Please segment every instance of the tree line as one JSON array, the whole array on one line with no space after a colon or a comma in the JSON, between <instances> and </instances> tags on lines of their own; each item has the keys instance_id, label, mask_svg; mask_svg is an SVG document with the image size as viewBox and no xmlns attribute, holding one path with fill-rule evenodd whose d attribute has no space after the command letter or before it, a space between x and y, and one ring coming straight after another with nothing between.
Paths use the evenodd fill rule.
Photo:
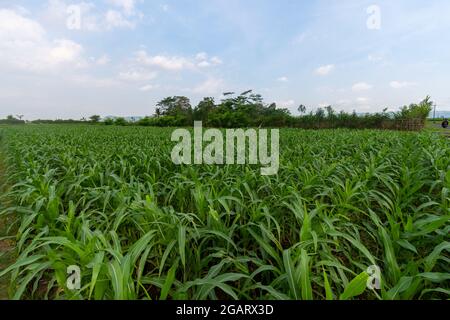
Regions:
<instances>
[{"instance_id":1,"label":"tree line","mask_svg":"<svg viewBox=\"0 0 450 320\"><path fill-rule=\"evenodd\" d=\"M213 97L206 97L193 107L189 98L182 96L168 97L157 103L154 115L143 118L135 122L128 121L124 118L111 118L103 119L98 115L93 115L89 119L73 120L35 120L30 123L84 123L125 126L130 125L164 127L175 127L192 126L195 121L202 121L205 127L229 128L252 127L289 127L309 129L336 128L353 128L357 129L370 128L394 128L397 121L413 119L424 124L432 109L433 104L429 96L419 103L403 107L397 112L387 112L387 108L381 112L369 114L348 113L343 111L337 113L331 106L316 109L307 113L307 107L303 105L298 106L299 116L294 116L287 108L280 108L274 103L266 104L261 95L250 90L239 94L228 92L223 94L223 98L217 103ZM5 123L17 121L24 122L10 115Z\"/></svg>"},{"instance_id":2,"label":"tree line","mask_svg":"<svg viewBox=\"0 0 450 320\"><path fill-rule=\"evenodd\" d=\"M343 111L337 112L330 106L316 109L307 113L307 107L303 105L298 106L299 116L294 116L287 108L280 108L274 103L266 104L261 95L255 94L250 90L237 95L231 92L224 93L224 98L217 104L214 98L207 97L200 101L197 106L192 107L189 98L182 96L167 97L157 104L154 116L144 118L132 124L143 126L171 127L192 126L195 121L202 121L205 127L231 128L248 127L289 127L309 129L336 128L353 128L357 129L370 128L397 128L396 123L400 120L414 119L424 124L432 109L433 102L427 97L419 103L402 107L399 112L387 112L387 108L381 112L369 114L348 113ZM104 123L108 125L126 125L130 124L123 118L107 119Z\"/></svg>"},{"instance_id":3,"label":"tree line","mask_svg":"<svg viewBox=\"0 0 450 320\"><path fill-rule=\"evenodd\" d=\"M15 116L11 115L8 115L6 119L0 119L0 124L13 124L11 125L18 124L24 124L26 123L23 119L22 121L23 115L19 115Z\"/></svg>"}]
</instances>

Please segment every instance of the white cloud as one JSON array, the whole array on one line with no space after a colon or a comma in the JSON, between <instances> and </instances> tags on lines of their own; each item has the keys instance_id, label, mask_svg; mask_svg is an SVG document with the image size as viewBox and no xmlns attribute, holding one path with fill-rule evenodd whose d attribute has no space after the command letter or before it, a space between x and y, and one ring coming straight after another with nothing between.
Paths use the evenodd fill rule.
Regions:
<instances>
[{"instance_id":1,"label":"white cloud","mask_svg":"<svg viewBox=\"0 0 450 320\"><path fill-rule=\"evenodd\" d=\"M367 112L372 110L372 106L370 104L370 99L366 97L360 97L356 99L355 102L357 106L357 110L361 112L363 112L361 111Z\"/></svg>"},{"instance_id":2,"label":"white cloud","mask_svg":"<svg viewBox=\"0 0 450 320\"><path fill-rule=\"evenodd\" d=\"M27 15L31 14L30 10L29 10L26 8L22 6L18 5L13 5L13 6L8 9L10 9L16 12L21 15Z\"/></svg>"},{"instance_id":3,"label":"white cloud","mask_svg":"<svg viewBox=\"0 0 450 320\"><path fill-rule=\"evenodd\" d=\"M98 65L103 66L108 64L112 61L111 60L108 55L104 55L98 58L99 59L94 59L95 63Z\"/></svg>"},{"instance_id":4,"label":"white cloud","mask_svg":"<svg viewBox=\"0 0 450 320\"><path fill-rule=\"evenodd\" d=\"M289 81L288 77L284 76L282 76L278 78L277 81L282 82L288 82Z\"/></svg>"},{"instance_id":5,"label":"white cloud","mask_svg":"<svg viewBox=\"0 0 450 320\"><path fill-rule=\"evenodd\" d=\"M223 62L219 57L215 56L210 59L212 60L210 60L213 65L219 65L223 63Z\"/></svg>"},{"instance_id":6,"label":"white cloud","mask_svg":"<svg viewBox=\"0 0 450 320\"><path fill-rule=\"evenodd\" d=\"M145 66L154 67L170 71L194 70L197 68L205 68L219 65L223 63L221 59L217 57L213 57L209 60L207 54L203 52L199 53L193 58L174 56L159 55L153 56L149 55L145 50L141 50L135 53L135 60L140 64Z\"/></svg>"},{"instance_id":7,"label":"white cloud","mask_svg":"<svg viewBox=\"0 0 450 320\"><path fill-rule=\"evenodd\" d=\"M75 3L65 2L68 0L49 0L47 4L45 12L43 16L45 21L67 28L67 23L70 12L67 10L71 7L75 7L79 8L81 15L80 24L80 30L89 31L109 31L115 28L121 28L134 29L143 16L143 14L135 9L136 1L124 0L108 0L109 4L115 6L106 8L100 7L96 7L92 2L81 2Z\"/></svg>"},{"instance_id":8,"label":"white cloud","mask_svg":"<svg viewBox=\"0 0 450 320\"><path fill-rule=\"evenodd\" d=\"M81 74L83 75L77 75L69 76L68 79L69 80L77 84L78 85L88 88L106 88L117 87L121 85L121 82L116 79L107 77L103 78L94 77L94 76L86 74Z\"/></svg>"},{"instance_id":9,"label":"white cloud","mask_svg":"<svg viewBox=\"0 0 450 320\"><path fill-rule=\"evenodd\" d=\"M83 57L83 47L79 44L73 41L66 39L50 39L44 29L39 23L12 10L0 9L0 64L8 68L14 68L36 72L55 70L62 65L66 66L79 67L86 66L86 62Z\"/></svg>"},{"instance_id":10,"label":"white cloud","mask_svg":"<svg viewBox=\"0 0 450 320\"><path fill-rule=\"evenodd\" d=\"M71 62L76 61L78 57L80 57L83 50L82 46L70 40L55 40L54 42L55 46L50 50L49 55L50 61L55 64L59 64L67 62Z\"/></svg>"},{"instance_id":11,"label":"white cloud","mask_svg":"<svg viewBox=\"0 0 450 320\"><path fill-rule=\"evenodd\" d=\"M136 23L124 17L121 12L114 10L108 10L105 15L106 28L108 29L119 28L127 28L131 29L135 28L136 24Z\"/></svg>"},{"instance_id":12,"label":"white cloud","mask_svg":"<svg viewBox=\"0 0 450 320\"><path fill-rule=\"evenodd\" d=\"M373 86L365 82L358 82L360 83L355 83L352 87L352 91L356 92L365 91L369 90L373 88Z\"/></svg>"},{"instance_id":13,"label":"white cloud","mask_svg":"<svg viewBox=\"0 0 450 320\"><path fill-rule=\"evenodd\" d=\"M296 103L295 104L295 100L289 99L291 100L286 100L278 101L277 100L276 105L281 108L290 108L294 107Z\"/></svg>"},{"instance_id":14,"label":"white cloud","mask_svg":"<svg viewBox=\"0 0 450 320\"><path fill-rule=\"evenodd\" d=\"M390 87L396 89L400 89L409 87L417 85L416 83L412 82L393 81L391 82L390 83Z\"/></svg>"},{"instance_id":15,"label":"white cloud","mask_svg":"<svg viewBox=\"0 0 450 320\"><path fill-rule=\"evenodd\" d=\"M120 80L129 81L135 81L137 82L142 81L146 81L155 79L157 77L157 73L155 72L150 72L131 70L133 71L128 71L119 73L119 78Z\"/></svg>"},{"instance_id":16,"label":"white cloud","mask_svg":"<svg viewBox=\"0 0 450 320\"><path fill-rule=\"evenodd\" d=\"M125 14L129 15L133 15L135 12L135 4L136 4L135 0L108 0L108 4L109 3L115 6L119 7L123 10Z\"/></svg>"},{"instance_id":17,"label":"white cloud","mask_svg":"<svg viewBox=\"0 0 450 320\"><path fill-rule=\"evenodd\" d=\"M48 23L55 23L67 28L68 18L74 13L69 10L72 6L78 8L81 15L80 18L80 30L91 31L98 31L104 28L104 22L101 16L95 13L94 12L95 6L93 3L81 2L75 4L67 3L63 0L49 0L46 5L45 11L43 16L43 20Z\"/></svg>"},{"instance_id":18,"label":"white cloud","mask_svg":"<svg viewBox=\"0 0 450 320\"><path fill-rule=\"evenodd\" d=\"M40 24L30 19L15 11L11 10L4 9L0 9L0 39L2 40L2 44L7 46L11 46L19 44L31 43L40 42L44 40L46 32Z\"/></svg>"},{"instance_id":19,"label":"white cloud","mask_svg":"<svg viewBox=\"0 0 450 320\"><path fill-rule=\"evenodd\" d=\"M336 104L336 105L341 106L346 106L352 103L351 102L349 99L341 99L337 101Z\"/></svg>"},{"instance_id":20,"label":"white cloud","mask_svg":"<svg viewBox=\"0 0 450 320\"><path fill-rule=\"evenodd\" d=\"M208 58L208 54L205 52L201 52L196 55L196 59L201 61L203 60L207 60Z\"/></svg>"},{"instance_id":21,"label":"white cloud","mask_svg":"<svg viewBox=\"0 0 450 320\"><path fill-rule=\"evenodd\" d=\"M335 68L336 67L332 64L327 65L321 66L315 70L315 73L320 76L325 76L331 73Z\"/></svg>"},{"instance_id":22,"label":"white cloud","mask_svg":"<svg viewBox=\"0 0 450 320\"><path fill-rule=\"evenodd\" d=\"M215 57L214 57L209 60L210 61L206 60L202 61L197 64L197 66L201 68L205 68L215 66L217 66L223 63L219 58Z\"/></svg>"},{"instance_id":23,"label":"white cloud","mask_svg":"<svg viewBox=\"0 0 450 320\"><path fill-rule=\"evenodd\" d=\"M365 97L360 97L356 99L356 103L360 104L361 105L367 104L369 102L369 98Z\"/></svg>"},{"instance_id":24,"label":"white cloud","mask_svg":"<svg viewBox=\"0 0 450 320\"><path fill-rule=\"evenodd\" d=\"M208 54L204 52L201 52L196 55L195 59L198 61L197 66L201 68L205 68L213 66L221 65L223 62L219 57L215 56L210 59L209 58Z\"/></svg>"},{"instance_id":25,"label":"white cloud","mask_svg":"<svg viewBox=\"0 0 450 320\"><path fill-rule=\"evenodd\" d=\"M164 12L168 12L170 9L169 5L165 4L163 5L160 6L160 7Z\"/></svg>"},{"instance_id":26,"label":"white cloud","mask_svg":"<svg viewBox=\"0 0 450 320\"><path fill-rule=\"evenodd\" d=\"M158 88L160 86L154 85L149 84L149 85L142 86L140 89L140 91L144 91L145 92L153 90Z\"/></svg>"},{"instance_id":27,"label":"white cloud","mask_svg":"<svg viewBox=\"0 0 450 320\"><path fill-rule=\"evenodd\" d=\"M202 61L198 63L197 66L201 68L206 68L211 66L211 63L207 61Z\"/></svg>"},{"instance_id":28,"label":"white cloud","mask_svg":"<svg viewBox=\"0 0 450 320\"><path fill-rule=\"evenodd\" d=\"M224 88L225 86L224 81L221 79L214 78L210 78L208 79L191 90L193 93L205 95L213 95L225 92Z\"/></svg>"},{"instance_id":29,"label":"white cloud","mask_svg":"<svg viewBox=\"0 0 450 320\"><path fill-rule=\"evenodd\" d=\"M153 56L148 55L145 50L141 50L136 53L136 58L137 62L147 66L159 67L159 68L171 71L179 71L185 69L192 69L195 65L190 61L184 57L170 56L165 56L161 55Z\"/></svg>"}]
</instances>

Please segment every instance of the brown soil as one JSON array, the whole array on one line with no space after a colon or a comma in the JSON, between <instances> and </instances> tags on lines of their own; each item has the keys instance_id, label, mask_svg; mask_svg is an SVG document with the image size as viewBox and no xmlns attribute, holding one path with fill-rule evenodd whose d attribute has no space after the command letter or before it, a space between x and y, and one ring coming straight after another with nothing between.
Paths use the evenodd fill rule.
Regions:
<instances>
[{"instance_id":1,"label":"brown soil","mask_svg":"<svg viewBox=\"0 0 450 320\"><path fill-rule=\"evenodd\" d=\"M14 255L15 241L9 239L4 240L0 240L0 270L3 270L13 263L14 259ZM5 277L0 278L0 300L7 300L9 296L8 293L9 279L6 275ZM0 238L3 238L7 236L7 227L10 222L8 218L4 217L0 219ZM5 177L5 169L2 163L1 152L0 155L0 194L6 190L6 186L4 185ZM2 206L2 204L0 204L0 209ZM3 206L5 206L4 202Z\"/></svg>"},{"instance_id":2,"label":"brown soil","mask_svg":"<svg viewBox=\"0 0 450 320\"><path fill-rule=\"evenodd\" d=\"M13 254L15 243L11 240L0 240L0 270L3 270L11 264L13 263ZM4 300L8 299L8 292L9 280L6 276L0 279L0 300ZM3 229L4 231L4 226L0 220L0 230ZM0 232L0 235L4 233Z\"/></svg>"}]
</instances>

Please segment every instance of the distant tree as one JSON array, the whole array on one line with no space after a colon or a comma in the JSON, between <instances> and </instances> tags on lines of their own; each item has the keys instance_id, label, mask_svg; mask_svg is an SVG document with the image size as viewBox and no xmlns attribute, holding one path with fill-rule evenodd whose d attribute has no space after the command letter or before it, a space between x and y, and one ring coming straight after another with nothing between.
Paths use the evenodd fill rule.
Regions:
<instances>
[{"instance_id":1,"label":"distant tree","mask_svg":"<svg viewBox=\"0 0 450 320\"><path fill-rule=\"evenodd\" d=\"M104 124L107 125L114 125L115 122L114 119L110 118L108 118L104 120Z\"/></svg>"},{"instance_id":2,"label":"distant tree","mask_svg":"<svg viewBox=\"0 0 450 320\"><path fill-rule=\"evenodd\" d=\"M209 97L205 97L202 101L201 100L195 109L194 110L194 119L196 120L200 120L204 122L206 122L208 118L210 112L211 112L216 108L214 98Z\"/></svg>"},{"instance_id":3,"label":"distant tree","mask_svg":"<svg viewBox=\"0 0 450 320\"><path fill-rule=\"evenodd\" d=\"M101 116L97 115L94 115L89 118L92 123L96 123L100 122Z\"/></svg>"},{"instance_id":4,"label":"distant tree","mask_svg":"<svg viewBox=\"0 0 450 320\"><path fill-rule=\"evenodd\" d=\"M193 124L193 111L190 102L189 98L182 96L175 96L171 97L168 97L158 102L157 107L155 114L156 118L160 118L159 124L167 124L167 126L184 126Z\"/></svg>"},{"instance_id":5,"label":"distant tree","mask_svg":"<svg viewBox=\"0 0 450 320\"><path fill-rule=\"evenodd\" d=\"M125 118L109 119L104 120L104 125L134 125L164 127L192 126L194 120L202 120L205 126L223 128L276 127L291 127L308 129L343 128L359 129L370 128L395 128L396 119L426 119L432 108L432 102L429 96L418 104L413 104L404 107L398 112L388 112L385 108L381 113L368 114L347 113L343 111L337 112L330 106L319 108L308 113L304 104L297 107L302 116L293 116L287 108L278 108L275 103L269 104L265 103L261 95L253 93L251 89L237 95L233 92L225 92L219 103L215 102L214 98L204 97L193 110L189 98L182 96L167 97L158 103L155 112L155 116L142 118L135 122L128 123ZM62 120L41 120L35 123L81 123L80 121ZM8 115L8 119L0 120L0 123L9 123L20 120ZM90 120L94 122L98 119L93 115Z\"/></svg>"},{"instance_id":6,"label":"distant tree","mask_svg":"<svg viewBox=\"0 0 450 320\"><path fill-rule=\"evenodd\" d=\"M302 114L306 113L306 106L305 106L301 104L298 108L298 111Z\"/></svg>"},{"instance_id":7,"label":"distant tree","mask_svg":"<svg viewBox=\"0 0 450 320\"><path fill-rule=\"evenodd\" d=\"M175 96L173 97L168 97L158 102L157 107L159 108L162 115L168 116L187 115L192 110L189 98L182 96Z\"/></svg>"},{"instance_id":8,"label":"distant tree","mask_svg":"<svg viewBox=\"0 0 450 320\"><path fill-rule=\"evenodd\" d=\"M253 90L248 90L240 94L240 96L245 96L253 92Z\"/></svg>"},{"instance_id":9,"label":"distant tree","mask_svg":"<svg viewBox=\"0 0 450 320\"><path fill-rule=\"evenodd\" d=\"M326 107L325 108L325 109L327 113L328 118L332 118L334 114L334 111L331 105Z\"/></svg>"},{"instance_id":10,"label":"distant tree","mask_svg":"<svg viewBox=\"0 0 450 320\"><path fill-rule=\"evenodd\" d=\"M411 104L407 106L402 107L399 113L396 114L397 118L418 119L425 121L428 116L431 112L433 108L433 102L432 102L430 97L428 96L418 104Z\"/></svg>"},{"instance_id":11,"label":"distant tree","mask_svg":"<svg viewBox=\"0 0 450 320\"><path fill-rule=\"evenodd\" d=\"M316 111L315 115L319 120L324 118L325 116L325 110L324 112L323 108L318 108Z\"/></svg>"},{"instance_id":12,"label":"distant tree","mask_svg":"<svg viewBox=\"0 0 450 320\"><path fill-rule=\"evenodd\" d=\"M15 118L13 115L8 115L6 119L0 119L0 124L14 124L12 125L21 124L25 124L25 121L20 119Z\"/></svg>"},{"instance_id":13,"label":"distant tree","mask_svg":"<svg viewBox=\"0 0 450 320\"><path fill-rule=\"evenodd\" d=\"M125 118L121 117L117 118L116 118L114 122L115 125L120 126L126 126L128 123Z\"/></svg>"}]
</instances>

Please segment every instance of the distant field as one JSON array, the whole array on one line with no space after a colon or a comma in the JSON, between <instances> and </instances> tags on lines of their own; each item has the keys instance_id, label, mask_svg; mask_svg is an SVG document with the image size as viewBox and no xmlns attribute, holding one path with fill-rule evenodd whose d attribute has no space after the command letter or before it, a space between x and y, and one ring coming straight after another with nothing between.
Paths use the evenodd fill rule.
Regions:
<instances>
[{"instance_id":1,"label":"distant field","mask_svg":"<svg viewBox=\"0 0 450 320\"><path fill-rule=\"evenodd\" d=\"M442 120L427 120L425 127L426 130L432 132L439 133L445 136L450 136L450 128L442 128Z\"/></svg>"},{"instance_id":2,"label":"distant field","mask_svg":"<svg viewBox=\"0 0 450 320\"><path fill-rule=\"evenodd\" d=\"M164 128L36 125L0 128L1 151L8 166L10 191L2 196L1 217L17 217L17 262L0 272L0 277L11 276L14 298L53 299L419 299L450 299L449 233L450 229L450 141L432 133L335 130L311 131L281 129L279 174L274 176L260 176L260 166L175 166L170 159L172 129ZM67 268L72 264L81 268L81 290L69 291L66 286ZM381 291L366 288L368 266L378 266L381 271Z\"/></svg>"}]
</instances>

